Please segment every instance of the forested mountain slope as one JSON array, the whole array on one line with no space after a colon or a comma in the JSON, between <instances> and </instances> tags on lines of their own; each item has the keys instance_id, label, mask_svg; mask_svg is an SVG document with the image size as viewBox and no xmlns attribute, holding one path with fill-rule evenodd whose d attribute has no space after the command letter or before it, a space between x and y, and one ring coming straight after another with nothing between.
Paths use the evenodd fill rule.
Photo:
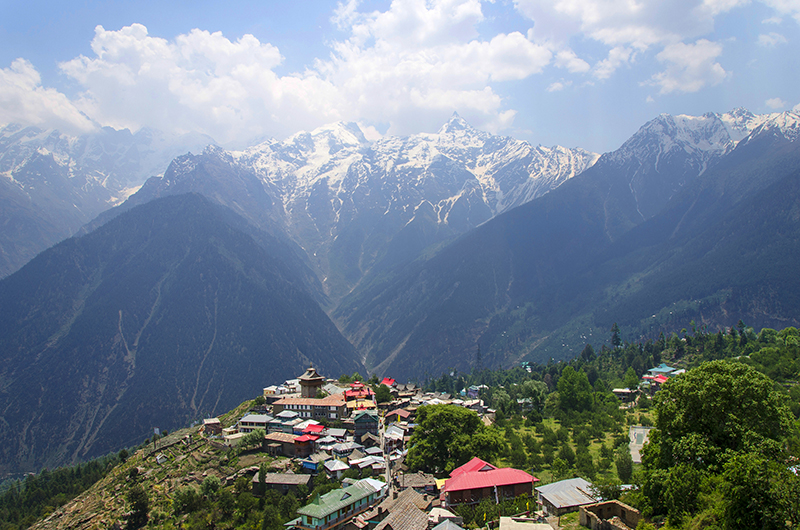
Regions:
<instances>
[{"instance_id":1,"label":"forested mountain slope","mask_svg":"<svg viewBox=\"0 0 800 530\"><path fill-rule=\"evenodd\" d=\"M618 152L603 156L595 166L544 196L496 218L458 240L428 261L416 263L398 276L373 285L347 299L334 313L346 335L367 355L367 364L401 379L439 373L450 368L465 369L477 361L479 344L485 365L507 365L520 357L539 361L578 353L594 332L608 330L616 317L626 322L626 333L638 335L683 327L692 319L714 326L741 317L756 325L796 325L798 312L792 256L798 256L797 173L800 166L797 115L786 112L756 126L752 133L675 195L662 200L661 212L644 219L638 206L641 196L630 185L630 175L618 161Z\"/></svg>"},{"instance_id":2,"label":"forested mountain slope","mask_svg":"<svg viewBox=\"0 0 800 530\"><path fill-rule=\"evenodd\" d=\"M0 282L0 471L29 471L77 461L140 442L155 427L168 429L227 410L270 383L297 376L312 362L325 375L364 371L353 349L320 308L307 287L311 274L302 274L303 263L290 257L297 251L262 232L257 239L245 232L247 224L233 213L195 194L158 199L121 215L86 236L66 240L36 257L19 271Z\"/></svg>"}]
</instances>

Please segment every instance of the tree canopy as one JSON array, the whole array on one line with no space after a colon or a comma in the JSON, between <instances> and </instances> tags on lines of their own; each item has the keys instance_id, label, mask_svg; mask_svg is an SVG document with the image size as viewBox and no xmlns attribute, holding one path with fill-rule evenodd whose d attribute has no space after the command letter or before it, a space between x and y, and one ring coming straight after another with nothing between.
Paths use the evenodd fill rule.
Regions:
<instances>
[{"instance_id":1,"label":"tree canopy","mask_svg":"<svg viewBox=\"0 0 800 530\"><path fill-rule=\"evenodd\" d=\"M704 469L709 467L716 471L737 452L771 449L780 450L780 443L788 434L791 427L791 415L780 394L773 390L773 383L768 377L749 366L735 362L713 360L668 381L656 395L654 400L657 412L656 426L660 432L658 452L658 467L668 467L682 462Z\"/></svg>"},{"instance_id":2,"label":"tree canopy","mask_svg":"<svg viewBox=\"0 0 800 530\"><path fill-rule=\"evenodd\" d=\"M711 361L669 380L656 395L654 399L657 415L656 428L642 454L645 471L643 490L654 513L665 513L674 525L686 517L702 517L702 510L721 515L724 528L783 528L786 521L796 520L797 501L789 501L790 496L781 496L785 489L795 491L799 486L797 477L786 471L785 441L791 432L792 416L769 378L751 367L738 362L724 361ZM711 495L719 488L725 494L721 497ZM709 499L722 499L716 507ZM779 481L768 479L779 475L783 475ZM753 490L765 489L755 496Z\"/></svg>"},{"instance_id":3,"label":"tree canopy","mask_svg":"<svg viewBox=\"0 0 800 530\"><path fill-rule=\"evenodd\" d=\"M428 405L419 408L417 412L418 425L411 437L407 463L412 470L428 469L440 474L449 472L473 458L478 457L484 460L491 460L505 447L501 433L494 428L485 426L475 411L452 405Z\"/></svg>"}]
</instances>

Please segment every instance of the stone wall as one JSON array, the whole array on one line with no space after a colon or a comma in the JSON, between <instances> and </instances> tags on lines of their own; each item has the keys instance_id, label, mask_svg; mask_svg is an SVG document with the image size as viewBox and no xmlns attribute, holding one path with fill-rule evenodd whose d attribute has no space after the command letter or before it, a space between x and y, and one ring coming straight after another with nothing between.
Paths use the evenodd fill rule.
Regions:
<instances>
[{"instance_id":1,"label":"stone wall","mask_svg":"<svg viewBox=\"0 0 800 530\"><path fill-rule=\"evenodd\" d=\"M615 500L583 506L579 508L579 523L583 526L590 528L592 530L626 530L635 529L642 516L639 511L625 504Z\"/></svg>"}]
</instances>

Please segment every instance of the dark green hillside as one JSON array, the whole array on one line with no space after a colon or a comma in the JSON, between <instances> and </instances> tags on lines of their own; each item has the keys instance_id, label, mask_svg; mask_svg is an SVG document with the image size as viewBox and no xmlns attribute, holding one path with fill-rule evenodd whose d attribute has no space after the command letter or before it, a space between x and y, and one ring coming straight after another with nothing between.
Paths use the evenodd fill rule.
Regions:
<instances>
[{"instance_id":1,"label":"dark green hillside","mask_svg":"<svg viewBox=\"0 0 800 530\"><path fill-rule=\"evenodd\" d=\"M282 260L286 247L264 235L260 244L230 223L232 213L195 194L159 199L123 214L84 237L69 239L38 256L21 270L0 282L0 442L0 471L36 470L99 455L139 442L157 427L169 429L229 409L267 384L296 376L311 362L324 374L337 375L363 369L353 350L304 287L306 281Z\"/></svg>"},{"instance_id":2,"label":"dark green hillside","mask_svg":"<svg viewBox=\"0 0 800 530\"><path fill-rule=\"evenodd\" d=\"M466 369L475 358L476 344L491 326L489 319L536 297L546 286L586 269L594 256L641 219L631 199L630 192L610 170L592 168L542 197L500 216L464 236L430 260L412 265L394 279L379 282L345 300L335 313L346 335L363 351L368 352L367 362L383 372L403 378L437 374L451 367ZM552 318L549 301L536 299L533 303L540 319ZM507 359L497 358L491 361L505 363Z\"/></svg>"},{"instance_id":3,"label":"dark green hillside","mask_svg":"<svg viewBox=\"0 0 800 530\"><path fill-rule=\"evenodd\" d=\"M743 144L667 202L661 213L644 221L637 210L625 180L628 171L605 160L543 197L496 218L463 237L427 261L417 263L397 277L354 294L334 313L346 335L368 355L367 364L401 379L436 375L453 368L464 370L475 363L480 343L483 366L506 366L521 358L541 362L576 355L598 330L605 334L617 320L627 337L656 337L659 333L679 330L691 319L715 329L740 318L759 327L797 325L800 308L796 263L798 254L798 176L800 172L800 144L766 134Z\"/></svg>"}]
</instances>

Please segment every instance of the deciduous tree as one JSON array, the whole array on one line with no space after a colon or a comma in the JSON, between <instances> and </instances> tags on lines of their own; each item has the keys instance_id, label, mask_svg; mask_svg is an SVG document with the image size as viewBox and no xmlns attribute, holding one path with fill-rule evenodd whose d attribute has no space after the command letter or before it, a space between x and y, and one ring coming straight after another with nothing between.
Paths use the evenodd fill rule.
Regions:
<instances>
[{"instance_id":1,"label":"deciduous tree","mask_svg":"<svg viewBox=\"0 0 800 530\"><path fill-rule=\"evenodd\" d=\"M484 426L476 412L458 406L448 405L428 405L419 408L417 415L418 425L411 438L407 461L410 468L414 470L425 469L435 473L448 473L457 467L476 457L491 461L504 447L503 437L495 428Z\"/></svg>"}]
</instances>

